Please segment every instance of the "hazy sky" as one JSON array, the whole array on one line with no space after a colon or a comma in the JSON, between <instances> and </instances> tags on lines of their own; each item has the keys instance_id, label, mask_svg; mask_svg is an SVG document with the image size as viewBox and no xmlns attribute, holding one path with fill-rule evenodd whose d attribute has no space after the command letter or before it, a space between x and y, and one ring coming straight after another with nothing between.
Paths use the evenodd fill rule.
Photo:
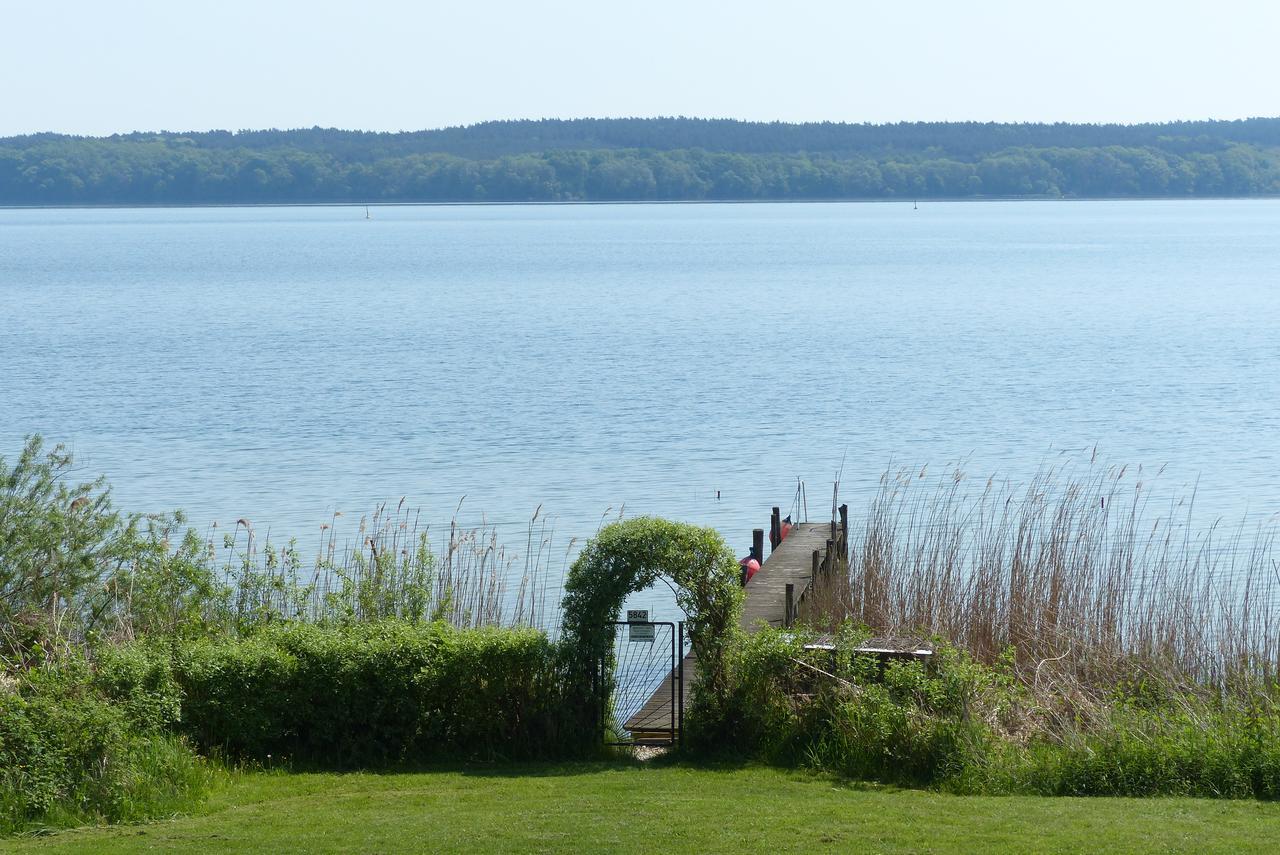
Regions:
<instances>
[{"instance_id":1,"label":"hazy sky","mask_svg":"<svg viewBox=\"0 0 1280 855\"><path fill-rule=\"evenodd\" d=\"M0 0L0 135L47 130L92 134L134 130L327 126L389 130L437 127L495 118L684 115L799 121L994 120L1135 121L1280 115L1280 2L1273 0L1196 2L931 0L888 2L749 2L529 2L370 0L288 2L228 0Z\"/></svg>"}]
</instances>

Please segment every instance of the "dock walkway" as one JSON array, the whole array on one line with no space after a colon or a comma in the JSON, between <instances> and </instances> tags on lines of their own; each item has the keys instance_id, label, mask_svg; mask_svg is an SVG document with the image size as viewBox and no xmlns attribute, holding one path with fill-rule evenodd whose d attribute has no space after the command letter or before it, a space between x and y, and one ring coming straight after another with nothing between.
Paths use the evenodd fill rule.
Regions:
<instances>
[{"instance_id":1,"label":"dock walkway","mask_svg":"<svg viewBox=\"0 0 1280 855\"><path fill-rule=\"evenodd\" d=\"M773 550L747 585L740 625L745 632L753 633L764 627L782 627L788 625L786 587L792 585L793 611L815 579L815 553L818 568L828 561L828 542L834 551L843 549L842 534L829 523L803 523L793 526L784 540ZM670 740L672 727L672 685L678 677L670 672L644 705L623 724L637 742L657 739ZM685 658L683 670L683 697L687 699L696 680L696 661L691 651Z\"/></svg>"}]
</instances>

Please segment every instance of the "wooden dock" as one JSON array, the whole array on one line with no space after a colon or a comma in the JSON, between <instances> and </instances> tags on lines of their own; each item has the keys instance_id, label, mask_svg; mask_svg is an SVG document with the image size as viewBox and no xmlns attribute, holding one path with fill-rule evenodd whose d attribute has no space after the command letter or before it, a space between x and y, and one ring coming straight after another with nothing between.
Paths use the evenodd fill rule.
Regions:
<instances>
[{"instance_id":1,"label":"wooden dock","mask_svg":"<svg viewBox=\"0 0 1280 855\"><path fill-rule=\"evenodd\" d=\"M803 523L793 526L787 536L772 551L746 586L741 626L746 633L753 633L765 627L790 627L800 602L820 574L834 564L847 547L847 509L841 508L842 523ZM638 742L673 739L672 689L677 677L674 671L662 681L646 703L624 723L623 727ZM697 663L691 652L685 657L683 665L683 698L688 699L697 677ZM762 530L757 530L754 537L758 546L762 540Z\"/></svg>"}]
</instances>

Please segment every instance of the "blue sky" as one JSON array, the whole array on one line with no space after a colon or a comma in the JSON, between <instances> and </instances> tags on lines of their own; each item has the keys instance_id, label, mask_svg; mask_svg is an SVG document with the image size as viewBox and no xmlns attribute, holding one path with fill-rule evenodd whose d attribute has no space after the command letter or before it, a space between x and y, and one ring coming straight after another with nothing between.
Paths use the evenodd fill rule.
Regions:
<instances>
[{"instance_id":1,"label":"blue sky","mask_svg":"<svg viewBox=\"0 0 1280 855\"><path fill-rule=\"evenodd\" d=\"M289 1L0 0L0 135L47 130L92 134L134 130L324 126L392 130L463 124L492 118L683 115L789 120L895 121L899 120L1126 121L1280 115L1279 2L1207 2L993 2L816 2L528 2Z\"/></svg>"}]
</instances>

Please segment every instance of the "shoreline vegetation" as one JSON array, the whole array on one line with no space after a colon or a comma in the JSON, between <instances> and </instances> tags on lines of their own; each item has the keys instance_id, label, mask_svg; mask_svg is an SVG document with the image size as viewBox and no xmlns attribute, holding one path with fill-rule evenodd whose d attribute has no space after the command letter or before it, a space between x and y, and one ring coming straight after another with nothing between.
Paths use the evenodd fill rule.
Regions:
<instances>
[{"instance_id":1,"label":"shoreline vegetation","mask_svg":"<svg viewBox=\"0 0 1280 855\"><path fill-rule=\"evenodd\" d=\"M288 204L849 201L996 199L1248 198L1280 195L1280 118L1128 125L933 123L866 125L831 123L786 124L681 118L500 121L431 131L376 133L330 129L135 133L95 138L43 133L0 139L0 206L92 206Z\"/></svg>"},{"instance_id":2,"label":"shoreline vegetation","mask_svg":"<svg viewBox=\"0 0 1280 855\"><path fill-rule=\"evenodd\" d=\"M695 567L715 532L643 518L605 525L583 550L592 572L578 573L563 604L547 594L564 546L552 547L546 520L534 515L520 549L505 550L491 531L451 531L434 548L403 503L360 522L360 543L343 551L333 532L311 567L290 547L257 546L247 519L222 536L185 531L181 515L129 515L114 509L106 480L76 483L70 455L33 437L15 460L0 460L0 834L191 813L237 769L403 770L448 763L558 762L598 757L607 751L584 718L582 652L573 632L544 632L566 608L617 595L618 574L659 572L645 555L663 553L664 567ZM797 628L740 634L734 621L710 640L724 657L714 690L694 688L676 761L695 767L756 763L820 771L850 780L967 795L1151 795L1280 800L1280 577L1274 519L1232 530L1192 528L1191 498L1149 515L1152 473L1090 461L1043 472L1025 484L973 480L961 472L892 471L855 520L848 557L804 603ZM930 639L933 659L881 665L855 648L883 633ZM627 552L620 533L643 532L644 555ZM836 642L833 654L804 647L824 634ZM525 580L504 594L501 576Z\"/></svg>"}]
</instances>

